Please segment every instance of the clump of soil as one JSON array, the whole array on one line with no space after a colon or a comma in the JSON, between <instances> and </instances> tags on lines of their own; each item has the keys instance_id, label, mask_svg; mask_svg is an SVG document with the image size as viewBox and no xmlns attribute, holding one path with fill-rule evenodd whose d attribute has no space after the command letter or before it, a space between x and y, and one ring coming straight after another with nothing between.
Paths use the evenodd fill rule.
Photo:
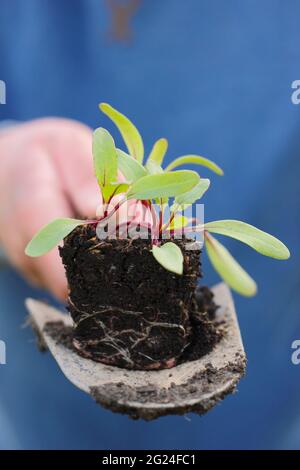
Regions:
<instances>
[{"instance_id":1,"label":"clump of soil","mask_svg":"<svg viewBox=\"0 0 300 470\"><path fill-rule=\"evenodd\" d=\"M214 295L212 291L206 286L197 286L195 293L195 298L200 312L206 312L211 320L215 319L215 314L217 310L219 307L215 304L214 299Z\"/></svg>"},{"instance_id":2,"label":"clump of soil","mask_svg":"<svg viewBox=\"0 0 300 470\"><path fill-rule=\"evenodd\" d=\"M201 276L200 261L200 250L187 250L187 240L172 240L182 248L184 256L184 274L180 276L165 270L154 258L151 252L151 240L113 239L99 240L96 235L96 229L94 225L78 226L65 240L60 252L66 271L69 287L68 308L74 321L74 345L80 354L104 363L132 369L156 369L172 367L184 360L193 359L207 353L220 338L212 318L216 309L209 290L196 291L198 280Z\"/></svg>"}]
</instances>

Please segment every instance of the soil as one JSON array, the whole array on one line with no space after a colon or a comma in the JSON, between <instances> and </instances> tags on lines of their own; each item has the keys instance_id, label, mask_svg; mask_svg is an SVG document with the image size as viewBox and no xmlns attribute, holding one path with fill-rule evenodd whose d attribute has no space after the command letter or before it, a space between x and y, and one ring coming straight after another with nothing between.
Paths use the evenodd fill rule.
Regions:
<instances>
[{"instance_id":1,"label":"soil","mask_svg":"<svg viewBox=\"0 0 300 470\"><path fill-rule=\"evenodd\" d=\"M214 295L212 291L206 286L197 286L195 293L195 297L198 305L199 310L202 312L207 312L208 316L211 320L215 318L215 314L217 310L219 307L215 304L214 299Z\"/></svg>"},{"instance_id":2,"label":"soil","mask_svg":"<svg viewBox=\"0 0 300 470\"><path fill-rule=\"evenodd\" d=\"M143 419L148 421L164 415L175 414L185 414L189 412L194 412L201 415L208 411L225 397L229 393L235 392L236 386L236 382L244 374L245 366L245 361L244 357L237 357L236 362L227 364L224 368L216 370L212 365L208 363L205 370L199 373L196 373L183 384L178 384L172 382L170 388L163 388L159 389L153 386L131 387L121 382L117 383L111 383L101 386L91 388L91 394L96 402L109 409L116 412L128 414L133 419ZM128 405L128 403L137 403L146 405L138 408ZM149 408L146 406L150 401L156 404L156 408ZM172 403L172 407L166 408L158 406L160 405ZM182 403L188 403L183 408ZM232 377L237 377L236 381Z\"/></svg>"},{"instance_id":3,"label":"soil","mask_svg":"<svg viewBox=\"0 0 300 470\"><path fill-rule=\"evenodd\" d=\"M60 252L66 271L69 287L68 308L74 321L73 344L79 353L85 357L108 364L131 369L153 369L170 368L184 361L197 359L210 351L220 338L221 334L214 321L214 314L217 307L213 301L213 295L207 287L196 288L201 275L200 250L186 250L188 240L174 240L182 249L184 256L184 273L182 277L166 270L152 257L150 240L113 239L99 240L96 235L95 225L79 226L65 240Z\"/></svg>"},{"instance_id":4,"label":"soil","mask_svg":"<svg viewBox=\"0 0 300 470\"><path fill-rule=\"evenodd\" d=\"M192 411L202 415L207 412L228 394L235 391L238 380L244 375L246 362L245 355L237 351L231 361L226 361L222 368L215 368L211 363L207 362L203 371L196 371L182 383L178 383L178 374L177 369L170 369L169 376L171 380L170 387L159 387L155 384L142 386L136 386L133 381L132 386L121 381L117 382L109 382L103 385L90 387L90 393L97 403L113 411L127 414L133 419L140 419L151 420L167 414L185 414ZM57 344L61 345L73 352L77 352L73 342L73 328L60 321L45 324L44 332L53 338ZM191 354L185 358L185 362L198 359L197 351L190 348ZM224 329L224 337L234 335L228 324ZM217 318L215 324L221 333L222 327ZM216 349L216 355L224 355L224 351ZM150 403L156 403L153 407L146 406ZM163 405L172 403L172 407L166 407Z\"/></svg>"}]
</instances>

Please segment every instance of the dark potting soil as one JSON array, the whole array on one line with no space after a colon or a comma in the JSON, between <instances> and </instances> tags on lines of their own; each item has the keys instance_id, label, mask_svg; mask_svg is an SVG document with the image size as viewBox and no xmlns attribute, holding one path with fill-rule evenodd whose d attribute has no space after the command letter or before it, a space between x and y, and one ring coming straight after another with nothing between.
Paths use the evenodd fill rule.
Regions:
<instances>
[{"instance_id":1,"label":"dark potting soil","mask_svg":"<svg viewBox=\"0 0 300 470\"><path fill-rule=\"evenodd\" d=\"M143 419L149 421L164 415L184 415L189 412L195 412L201 415L207 412L228 394L234 392L238 380L244 374L245 368L245 358L239 355L234 363L229 363L221 369L215 369L210 363L206 364L205 370L201 372L197 372L184 383L178 384L174 382L167 388L148 385L138 387L125 385L123 382L111 383L91 388L91 394L97 403L113 411L127 414L132 419ZM144 404L145 406L134 407L130 406L130 402ZM149 402L156 403L155 407L148 407ZM173 407L163 407L167 403L172 403Z\"/></svg>"},{"instance_id":2,"label":"dark potting soil","mask_svg":"<svg viewBox=\"0 0 300 470\"><path fill-rule=\"evenodd\" d=\"M68 308L74 321L74 345L80 354L98 361L131 369L155 369L172 367L183 361L196 359L211 350L221 336L212 320L216 307L208 288L196 289L198 280L201 276L200 263L200 250L186 250L187 240L172 240L182 248L184 256L184 273L182 277L166 270L152 257L150 240L135 239L98 240L94 225L79 226L65 240L60 252L66 271L69 287Z\"/></svg>"},{"instance_id":3,"label":"dark potting soil","mask_svg":"<svg viewBox=\"0 0 300 470\"><path fill-rule=\"evenodd\" d=\"M214 295L212 291L206 286L197 286L196 290L195 291L195 296L198 306L199 310L202 312L207 312L208 316L211 320L215 318L215 314L217 310L219 307L215 304L214 299Z\"/></svg>"},{"instance_id":4,"label":"dark potting soil","mask_svg":"<svg viewBox=\"0 0 300 470\"><path fill-rule=\"evenodd\" d=\"M213 347L220 341L225 331L219 321L209 320L206 313L199 312L199 310L192 319L193 323L193 333L189 345L185 350L178 362L178 364L199 359L212 351ZM45 331L48 334L59 344L75 352L81 352L74 345L74 328L66 325L63 322L60 321L56 322L50 322L46 324ZM44 347L41 351L46 351L48 347ZM34 328L36 335L38 331Z\"/></svg>"}]
</instances>

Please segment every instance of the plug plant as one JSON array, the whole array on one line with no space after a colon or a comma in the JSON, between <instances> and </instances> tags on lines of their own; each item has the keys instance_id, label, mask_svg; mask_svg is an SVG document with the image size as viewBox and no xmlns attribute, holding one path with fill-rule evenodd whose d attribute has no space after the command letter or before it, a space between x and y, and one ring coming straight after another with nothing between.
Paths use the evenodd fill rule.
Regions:
<instances>
[{"instance_id":1,"label":"plug plant","mask_svg":"<svg viewBox=\"0 0 300 470\"><path fill-rule=\"evenodd\" d=\"M108 104L103 102L100 106L101 111L110 118L120 131L128 152L116 148L113 138L108 131L103 128L95 129L93 136L93 151L94 169L103 200L103 214L92 220L82 220L67 218L56 219L41 229L28 244L25 251L28 256L36 257L45 254L57 245L79 225L98 224L105 226L113 215L117 213L125 202L133 200L140 201L152 214L153 225L141 220L136 221L134 216L126 222L126 227L131 226L146 227L151 235L153 257L166 269L178 275L182 275L184 258L180 248L174 241L164 241L165 234L175 235L179 232L186 234L197 231L203 234L208 257L216 271L230 287L242 295L251 296L255 294L257 289L255 282L233 257L227 249L212 234L224 235L240 241L263 255L282 260L289 258L290 254L288 248L277 238L253 226L239 220L222 220L205 223L199 220L199 224L183 215L186 208L202 198L210 186L210 180L202 177L195 171L177 168L190 164L204 167L221 176L224 172L216 163L202 156L191 154L178 157L165 167L163 165L168 146L167 139L161 138L155 142L148 158L144 162L144 147L142 137L133 123L125 116ZM118 181L118 170L123 174L124 181ZM164 221L164 215L167 209L169 213L168 221Z\"/></svg>"}]
</instances>

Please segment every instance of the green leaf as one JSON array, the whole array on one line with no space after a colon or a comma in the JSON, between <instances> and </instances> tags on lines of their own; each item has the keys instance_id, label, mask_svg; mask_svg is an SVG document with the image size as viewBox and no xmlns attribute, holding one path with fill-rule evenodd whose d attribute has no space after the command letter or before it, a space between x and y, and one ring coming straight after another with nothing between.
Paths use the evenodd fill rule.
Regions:
<instances>
[{"instance_id":1,"label":"green leaf","mask_svg":"<svg viewBox=\"0 0 300 470\"><path fill-rule=\"evenodd\" d=\"M47 253L51 250L65 237L70 233L78 226L86 223L87 221L68 218L61 218L53 221L43 227L31 240L26 247L25 254L31 257L37 257Z\"/></svg>"},{"instance_id":2,"label":"green leaf","mask_svg":"<svg viewBox=\"0 0 300 470\"><path fill-rule=\"evenodd\" d=\"M255 295L257 291L257 287L255 282L233 257L227 249L223 245L210 235L205 237L205 243L208 255L213 266L218 273L231 288L242 295L249 297Z\"/></svg>"},{"instance_id":3,"label":"green leaf","mask_svg":"<svg viewBox=\"0 0 300 470\"><path fill-rule=\"evenodd\" d=\"M212 161L204 157L196 155L185 155L177 158L167 166L165 170L168 171L172 170L177 167L180 166L187 164L191 164L200 165L208 168L214 172L219 175L223 175L224 173L222 169L216 164Z\"/></svg>"},{"instance_id":4,"label":"green leaf","mask_svg":"<svg viewBox=\"0 0 300 470\"><path fill-rule=\"evenodd\" d=\"M106 103L101 103L99 106L101 111L105 114L112 120L119 130L122 136L127 147L128 151L130 155L141 163L143 162L144 148L142 138L139 132L133 123L125 116L108 104Z\"/></svg>"},{"instance_id":5,"label":"green leaf","mask_svg":"<svg viewBox=\"0 0 300 470\"><path fill-rule=\"evenodd\" d=\"M166 230L170 231L171 230L175 230L180 229L187 226L189 222L189 220L186 216L180 215L176 216L175 216L168 227L166 227Z\"/></svg>"},{"instance_id":6,"label":"green leaf","mask_svg":"<svg viewBox=\"0 0 300 470\"><path fill-rule=\"evenodd\" d=\"M156 198L173 197L190 190L199 182L200 177L196 172L187 170L152 175L148 175L136 181L132 186L128 194L128 198L133 198L141 200L148 200Z\"/></svg>"},{"instance_id":7,"label":"green leaf","mask_svg":"<svg viewBox=\"0 0 300 470\"><path fill-rule=\"evenodd\" d=\"M164 173L164 171L160 165L153 160L149 160L149 158L146 164L146 169L149 175L150 173L151 175ZM155 200L155 204L160 205L164 204L168 204L168 198L156 198Z\"/></svg>"},{"instance_id":8,"label":"green leaf","mask_svg":"<svg viewBox=\"0 0 300 470\"><path fill-rule=\"evenodd\" d=\"M148 160L146 164L146 168L149 174L155 174L164 173L164 171L160 165L156 162L152 160Z\"/></svg>"},{"instance_id":9,"label":"green leaf","mask_svg":"<svg viewBox=\"0 0 300 470\"><path fill-rule=\"evenodd\" d=\"M200 199L208 189L210 185L210 181L209 179L201 178L197 185L189 191L179 195L175 198L174 203L171 209L172 210L175 208L181 207L185 208L192 204L196 201Z\"/></svg>"},{"instance_id":10,"label":"green leaf","mask_svg":"<svg viewBox=\"0 0 300 470\"><path fill-rule=\"evenodd\" d=\"M152 149L148 158L148 162L150 161L154 162L160 166L162 165L164 157L167 151L168 146L168 142L166 138L162 138L158 140L157 140L154 145Z\"/></svg>"},{"instance_id":11,"label":"green leaf","mask_svg":"<svg viewBox=\"0 0 300 470\"><path fill-rule=\"evenodd\" d=\"M116 180L117 178L117 155L115 146L114 141L112 137L109 132L102 128L99 128L94 131L93 138L93 148L94 168L96 177L101 188Z\"/></svg>"},{"instance_id":12,"label":"green leaf","mask_svg":"<svg viewBox=\"0 0 300 470\"><path fill-rule=\"evenodd\" d=\"M103 200L108 203L111 199L111 198L117 195L122 193L126 193L129 187L129 183L121 183L115 182L105 186L102 188L102 192Z\"/></svg>"},{"instance_id":13,"label":"green leaf","mask_svg":"<svg viewBox=\"0 0 300 470\"><path fill-rule=\"evenodd\" d=\"M117 149L118 163L118 167L121 172L127 181L134 182L142 177L147 175L147 172L143 165L126 153L119 149Z\"/></svg>"},{"instance_id":14,"label":"green leaf","mask_svg":"<svg viewBox=\"0 0 300 470\"><path fill-rule=\"evenodd\" d=\"M176 244L171 242L168 242L160 247L156 246L153 246L152 251L154 257L166 270L170 271L179 275L183 275L183 255L180 249Z\"/></svg>"},{"instance_id":15,"label":"green leaf","mask_svg":"<svg viewBox=\"0 0 300 470\"><path fill-rule=\"evenodd\" d=\"M205 230L206 230L212 233L216 233L230 237L240 241L248 245L258 252L266 256L278 259L287 259L290 257L290 253L287 247L279 240L273 236L247 223L235 220L221 220L219 221L210 222L205 224Z\"/></svg>"}]
</instances>

